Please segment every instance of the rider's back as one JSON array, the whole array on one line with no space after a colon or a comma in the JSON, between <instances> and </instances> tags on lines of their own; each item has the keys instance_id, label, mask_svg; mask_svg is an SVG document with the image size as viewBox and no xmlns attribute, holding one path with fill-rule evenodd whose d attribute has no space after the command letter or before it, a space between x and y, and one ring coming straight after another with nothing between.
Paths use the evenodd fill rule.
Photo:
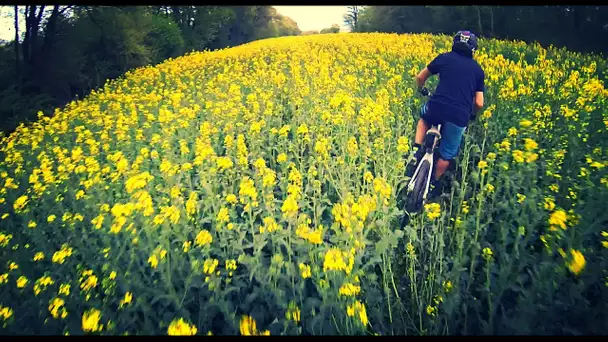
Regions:
<instances>
[{"instance_id":1,"label":"rider's back","mask_svg":"<svg viewBox=\"0 0 608 342\"><path fill-rule=\"evenodd\" d=\"M477 91L484 92L484 73L481 67L473 58L462 55L454 51L441 54L434 59L428 66L428 70L433 74L439 74L439 83L433 95L430 100L430 105L438 109L438 112L444 113L444 120L451 122L459 126L463 127L467 125L471 114L473 110L473 100Z\"/></svg>"}]
</instances>

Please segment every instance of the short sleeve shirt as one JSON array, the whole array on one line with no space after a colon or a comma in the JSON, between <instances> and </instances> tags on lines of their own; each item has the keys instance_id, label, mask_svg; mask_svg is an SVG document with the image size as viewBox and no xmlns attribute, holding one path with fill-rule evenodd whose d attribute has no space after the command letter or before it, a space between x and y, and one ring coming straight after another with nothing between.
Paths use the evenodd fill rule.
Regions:
<instances>
[{"instance_id":1,"label":"short sleeve shirt","mask_svg":"<svg viewBox=\"0 0 608 342\"><path fill-rule=\"evenodd\" d=\"M444 120L448 121L460 126L466 126L469 120L473 110L473 103L476 92L485 92L485 75L481 67L473 58L461 55L455 52L447 52L439 55L427 65L427 69L433 74L439 74L439 83L429 102L436 108L443 108L442 113Z\"/></svg>"}]
</instances>

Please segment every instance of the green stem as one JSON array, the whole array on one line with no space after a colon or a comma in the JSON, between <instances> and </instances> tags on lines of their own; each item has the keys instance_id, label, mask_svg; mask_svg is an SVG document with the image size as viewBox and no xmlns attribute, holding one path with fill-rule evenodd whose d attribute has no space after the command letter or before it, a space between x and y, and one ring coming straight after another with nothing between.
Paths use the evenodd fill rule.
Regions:
<instances>
[{"instance_id":1,"label":"green stem","mask_svg":"<svg viewBox=\"0 0 608 342\"><path fill-rule=\"evenodd\" d=\"M472 277L473 273L473 269L475 258L474 256L478 249L477 246L478 242L478 238L480 227L480 218L482 205L482 201L478 199L478 206L476 214L476 223L475 234L472 247L473 250L471 254L471 260L469 270L469 280L467 284L467 292L469 291ZM480 195L483 190L483 187L485 176L482 175L480 186Z\"/></svg>"},{"instance_id":2,"label":"green stem","mask_svg":"<svg viewBox=\"0 0 608 342\"><path fill-rule=\"evenodd\" d=\"M488 328L489 330L488 332L490 335L493 330L493 317L492 300L492 296L490 290L490 266L489 263L486 269L486 289L488 293L488 309L489 323Z\"/></svg>"},{"instance_id":3,"label":"green stem","mask_svg":"<svg viewBox=\"0 0 608 342\"><path fill-rule=\"evenodd\" d=\"M398 292L396 288L396 285L394 279L394 275L392 271L391 263L389 262L388 266L389 268L389 272L391 276L391 280L393 287L394 292L395 290L395 294L398 300L399 299L400 299Z\"/></svg>"}]
</instances>

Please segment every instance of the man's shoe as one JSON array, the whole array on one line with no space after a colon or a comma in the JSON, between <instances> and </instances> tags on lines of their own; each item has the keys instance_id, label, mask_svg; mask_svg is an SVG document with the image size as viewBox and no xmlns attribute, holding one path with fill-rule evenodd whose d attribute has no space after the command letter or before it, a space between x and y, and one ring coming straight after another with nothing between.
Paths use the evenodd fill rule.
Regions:
<instances>
[{"instance_id":1,"label":"man's shoe","mask_svg":"<svg viewBox=\"0 0 608 342\"><path fill-rule=\"evenodd\" d=\"M427 201L440 197L442 193L442 188L441 183L442 182L433 180L430 185L428 194L427 195Z\"/></svg>"},{"instance_id":2,"label":"man's shoe","mask_svg":"<svg viewBox=\"0 0 608 342\"><path fill-rule=\"evenodd\" d=\"M422 148L418 148L420 149L416 150L412 157L408 160L405 173L406 177L412 177L418 164L424 155L424 151Z\"/></svg>"}]
</instances>

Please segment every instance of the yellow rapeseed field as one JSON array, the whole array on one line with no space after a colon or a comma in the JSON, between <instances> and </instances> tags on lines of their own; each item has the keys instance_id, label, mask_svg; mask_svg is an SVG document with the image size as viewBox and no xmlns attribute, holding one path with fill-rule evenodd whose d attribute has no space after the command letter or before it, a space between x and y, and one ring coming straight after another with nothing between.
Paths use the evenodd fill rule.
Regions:
<instances>
[{"instance_id":1,"label":"yellow rapeseed field","mask_svg":"<svg viewBox=\"0 0 608 342\"><path fill-rule=\"evenodd\" d=\"M422 99L415 94L412 77L440 52L448 51L451 40L446 36L368 33L274 38L213 52L198 52L132 71L95 92L1 139L0 154L0 329L4 334L242 334L246 335L335 334L601 333L606 319L608 218L605 208L608 197L607 162L608 92L604 87L606 61L596 57L516 42L482 40L476 58L486 73L486 107L466 133L448 200L430 204L402 230L396 197Z\"/></svg>"}]
</instances>

